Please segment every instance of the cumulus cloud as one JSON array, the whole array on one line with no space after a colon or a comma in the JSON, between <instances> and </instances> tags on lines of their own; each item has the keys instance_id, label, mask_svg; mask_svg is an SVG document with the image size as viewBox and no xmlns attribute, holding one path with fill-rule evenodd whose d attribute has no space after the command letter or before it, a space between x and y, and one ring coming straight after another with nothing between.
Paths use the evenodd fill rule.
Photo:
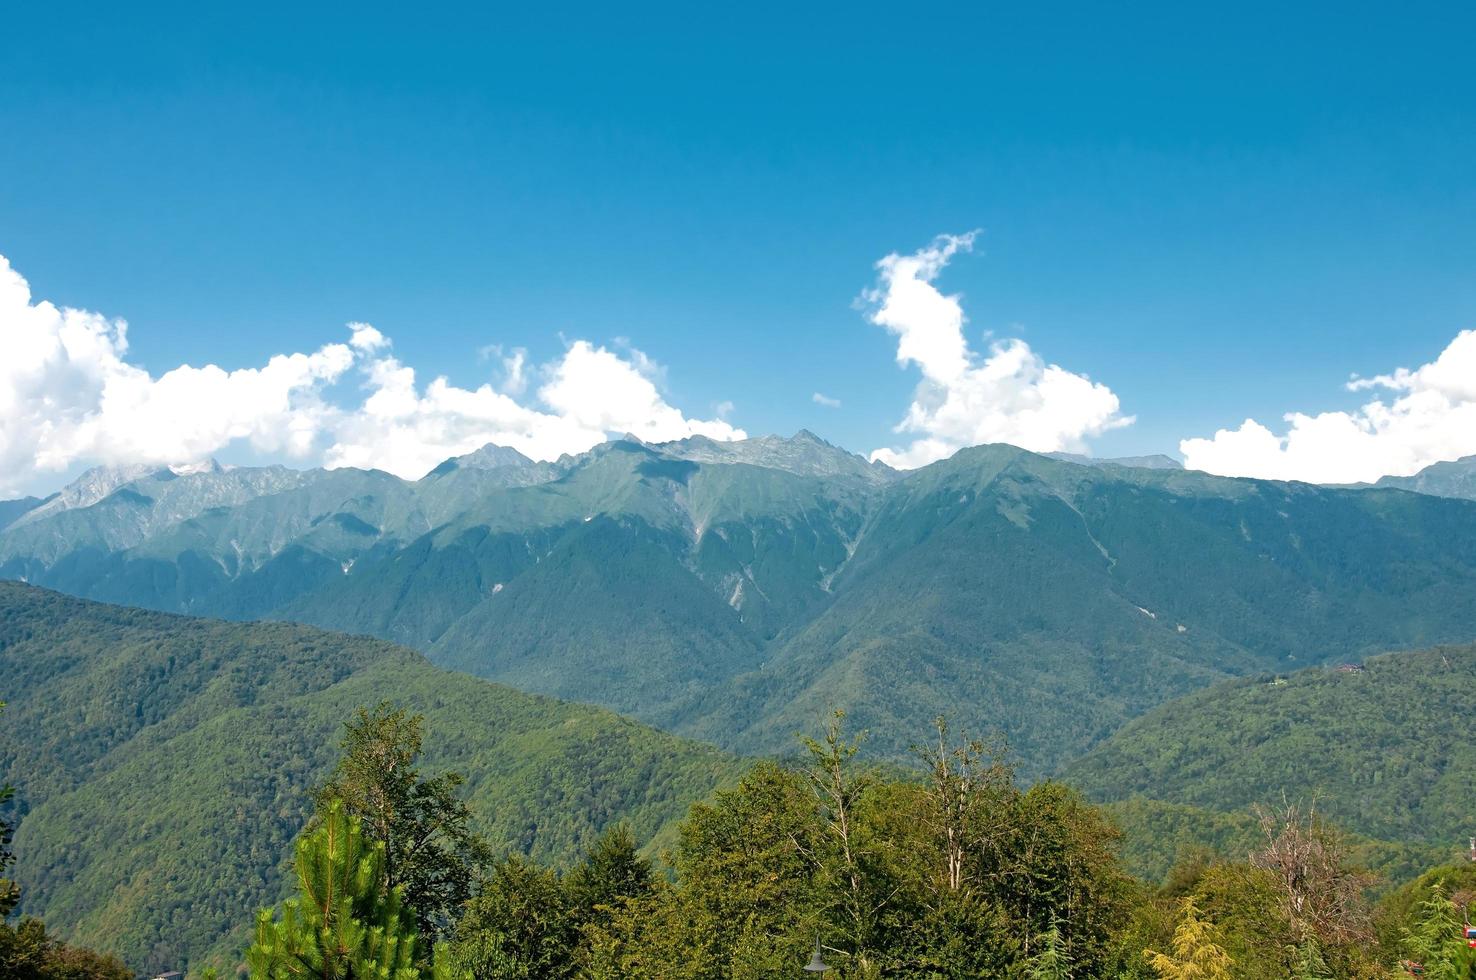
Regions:
<instances>
[{"instance_id":1,"label":"cumulus cloud","mask_svg":"<svg viewBox=\"0 0 1476 980\"><path fill-rule=\"evenodd\" d=\"M976 232L960 235L943 235L913 255L890 254L877 263L878 283L861 295L869 320L898 337L897 360L902 367L916 365L923 373L909 410L894 431L916 436L906 447L877 449L870 457L897 468L913 468L944 458L964 447L989 442L1005 442L1036 451L1083 451L1086 439L1133 422L1133 417L1120 415L1119 399L1108 387L1045 361L1021 339L993 340L985 357L972 350L963 331L967 322L959 296L942 294L933 283L955 254L972 249Z\"/></svg>"},{"instance_id":2,"label":"cumulus cloud","mask_svg":"<svg viewBox=\"0 0 1476 980\"><path fill-rule=\"evenodd\" d=\"M1389 374L1354 379L1345 386L1350 391L1378 390L1386 393L1356 409L1308 415L1296 411L1283 416L1288 428L1281 434L1250 418L1237 428L1219 430L1212 437L1184 439L1180 444L1186 467L1218 474L1325 483L1371 482L1384 475L1409 476L1431 463L1476 453L1476 329L1461 332L1434 361L1414 369L1401 368Z\"/></svg>"},{"instance_id":3,"label":"cumulus cloud","mask_svg":"<svg viewBox=\"0 0 1476 980\"><path fill-rule=\"evenodd\" d=\"M263 366L228 371L214 365L177 367L156 377L128 361L128 326L124 320L33 300L27 281L0 255L0 483L0 495L36 488L44 478L79 464L169 464L196 460L233 445L244 445L261 454L341 466L378 467L408 478L418 477L445 458L497 441L541 460L586 450L611 435L630 432L652 442L700 434L720 439L744 438L743 432L724 421L690 419L665 401L657 385L662 370L644 354L627 346L621 354L578 340L552 363L531 370L521 349L502 357L502 385L463 390L438 377L421 390L414 371L391 355L392 341L368 323L350 323L348 343L328 343L312 353L278 354ZM364 381L362 401L346 407L328 398L329 389L356 375ZM544 378L535 407L519 401L534 370Z\"/></svg>"},{"instance_id":4,"label":"cumulus cloud","mask_svg":"<svg viewBox=\"0 0 1476 980\"><path fill-rule=\"evenodd\" d=\"M812 393L812 402L818 405L829 408L841 408L842 402L838 399L827 396L819 392Z\"/></svg>"},{"instance_id":5,"label":"cumulus cloud","mask_svg":"<svg viewBox=\"0 0 1476 980\"><path fill-rule=\"evenodd\" d=\"M33 474L59 471L80 460L108 463L165 463L193 460L238 439L265 453L304 455L332 412L317 392L340 377L353 365L358 347L373 344L373 334L356 331L350 344L329 344L311 354L275 355L263 367L227 371L213 365L177 367L156 378L127 361L128 337L126 321L32 299L27 281L0 256L0 438L0 491L28 483Z\"/></svg>"},{"instance_id":6,"label":"cumulus cloud","mask_svg":"<svg viewBox=\"0 0 1476 980\"><path fill-rule=\"evenodd\" d=\"M420 392L413 369L386 355L365 365L369 393L358 410L341 417L334 429L335 440L325 453L326 466L377 467L410 479L421 475L449 456L465 454L491 442L516 449L534 459L553 459L565 453L580 453L613 435L632 434L647 442L663 442L699 434L722 440L746 438L746 433L724 421L690 419L665 401L651 377L660 375L657 366L642 352L627 347L629 358L579 339L558 359L541 368L545 381L536 394L544 409L527 406L510 395L508 381L500 391L488 383L470 391L437 377ZM512 355L518 370L509 369L509 377L522 378L523 352Z\"/></svg>"}]
</instances>

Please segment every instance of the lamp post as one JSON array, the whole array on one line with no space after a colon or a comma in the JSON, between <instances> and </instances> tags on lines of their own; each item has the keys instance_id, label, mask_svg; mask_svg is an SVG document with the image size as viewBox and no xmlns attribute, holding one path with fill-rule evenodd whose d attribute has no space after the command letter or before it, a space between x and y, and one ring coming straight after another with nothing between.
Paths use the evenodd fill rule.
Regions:
<instances>
[{"instance_id":1,"label":"lamp post","mask_svg":"<svg viewBox=\"0 0 1476 980\"><path fill-rule=\"evenodd\" d=\"M811 961L803 968L805 972L818 973L828 972L831 968L824 963L821 957L820 939L817 935L812 955Z\"/></svg>"}]
</instances>

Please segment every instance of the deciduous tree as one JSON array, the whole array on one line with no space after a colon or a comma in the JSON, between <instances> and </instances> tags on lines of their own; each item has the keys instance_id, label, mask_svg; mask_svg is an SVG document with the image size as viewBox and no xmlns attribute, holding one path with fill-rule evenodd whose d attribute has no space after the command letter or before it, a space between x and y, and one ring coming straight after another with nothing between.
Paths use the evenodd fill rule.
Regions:
<instances>
[{"instance_id":1,"label":"deciduous tree","mask_svg":"<svg viewBox=\"0 0 1476 980\"><path fill-rule=\"evenodd\" d=\"M464 778L454 771L427 778L421 775L416 764L422 750L423 718L383 701L373 709L360 708L345 728L343 755L329 781L315 793L320 813L337 802L349 816L359 818L366 838L384 848L380 885L385 893L402 887L407 908L413 909L420 932L429 938L446 933L460 906L470 898L476 867L490 858L486 842L472 830L472 811L457 795Z\"/></svg>"}]
</instances>

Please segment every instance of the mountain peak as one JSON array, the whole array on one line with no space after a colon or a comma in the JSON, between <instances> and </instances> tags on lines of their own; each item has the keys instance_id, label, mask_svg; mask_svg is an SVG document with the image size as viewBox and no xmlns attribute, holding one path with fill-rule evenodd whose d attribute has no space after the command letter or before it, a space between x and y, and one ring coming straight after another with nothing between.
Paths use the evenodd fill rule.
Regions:
<instances>
[{"instance_id":1,"label":"mountain peak","mask_svg":"<svg viewBox=\"0 0 1476 980\"><path fill-rule=\"evenodd\" d=\"M1062 452L1050 452L1041 454L1060 461L1099 468L1109 465L1133 468L1165 470L1183 470L1183 464L1176 459L1165 454L1152 454L1137 456L1097 458L1081 454Z\"/></svg>"},{"instance_id":2,"label":"mountain peak","mask_svg":"<svg viewBox=\"0 0 1476 980\"><path fill-rule=\"evenodd\" d=\"M449 458L438 465L426 474L427 477L444 475L459 469L490 470L508 467L521 468L534 465L534 461L517 450L489 442L478 449L463 455Z\"/></svg>"},{"instance_id":3,"label":"mountain peak","mask_svg":"<svg viewBox=\"0 0 1476 980\"><path fill-rule=\"evenodd\" d=\"M862 457L835 446L805 428L790 437L770 435L727 441L696 435L653 447L667 455L700 463L725 464L744 464L780 470L804 476L857 478L870 485L888 481L896 473L888 468L873 466Z\"/></svg>"},{"instance_id":4,"label":"mountain peak","mask_svg":"<svg viewBox=\"0 0 1476 980\"><path fill-rule=\"evenodd\" d=\"M172 464L165 468L175 476L182 476L202 474L218 474L228 471L231 467L222 466L215 458L206 458L206 459L190 463L178 464Z\"/></svg>"},{"instance_id":5,"label":"mountain peak","mask_svg":"<svg viewBox=\"0 0 1476 980\"><path fill-rule=\"evenodd\" d=\"M1373 485L1380 488L1398 488L1431 495L1476 500L1476 455L1469 455L1458 459L1432 463L1411 476L1401 477L1385 476Z\"/></svg>"}]
</instances>

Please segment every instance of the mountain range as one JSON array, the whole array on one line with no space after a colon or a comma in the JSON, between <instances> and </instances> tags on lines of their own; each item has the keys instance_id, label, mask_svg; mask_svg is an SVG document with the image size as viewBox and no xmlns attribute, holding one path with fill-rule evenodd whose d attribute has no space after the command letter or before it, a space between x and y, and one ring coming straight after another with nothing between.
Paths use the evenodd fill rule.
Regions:
<instances>
[{"instance_id":1,"label":"mountain range","mask_svg":"<svg viewBox=\"0 0 1476 980\"><path fill-rule=\"evenodd\" d=\"M606 706L666 729L743 752L785 751L832 706L846 708L880 752L902 755L940 712L963 728L1004 730L1029 777L1054 772L1153 706L1224 679L1476 637L1476 501L1394 488L1341 488L1219 477L1182 470L1165 457L1116 461L1051 458L1007 446L979 446L914 472L894 472L804 433L728 443L699 438L651 446L629 437L548 463L494 445L445 462L416 482L375 471L198 466L93 473L49 500L16 506L0 537L0 575L107 602L230 619L283 619L392 640L421 650L435 663L530 691ZM1430 478L1417 489L1460 491L1461 481Z\"/></svg>"}]
</instances>

